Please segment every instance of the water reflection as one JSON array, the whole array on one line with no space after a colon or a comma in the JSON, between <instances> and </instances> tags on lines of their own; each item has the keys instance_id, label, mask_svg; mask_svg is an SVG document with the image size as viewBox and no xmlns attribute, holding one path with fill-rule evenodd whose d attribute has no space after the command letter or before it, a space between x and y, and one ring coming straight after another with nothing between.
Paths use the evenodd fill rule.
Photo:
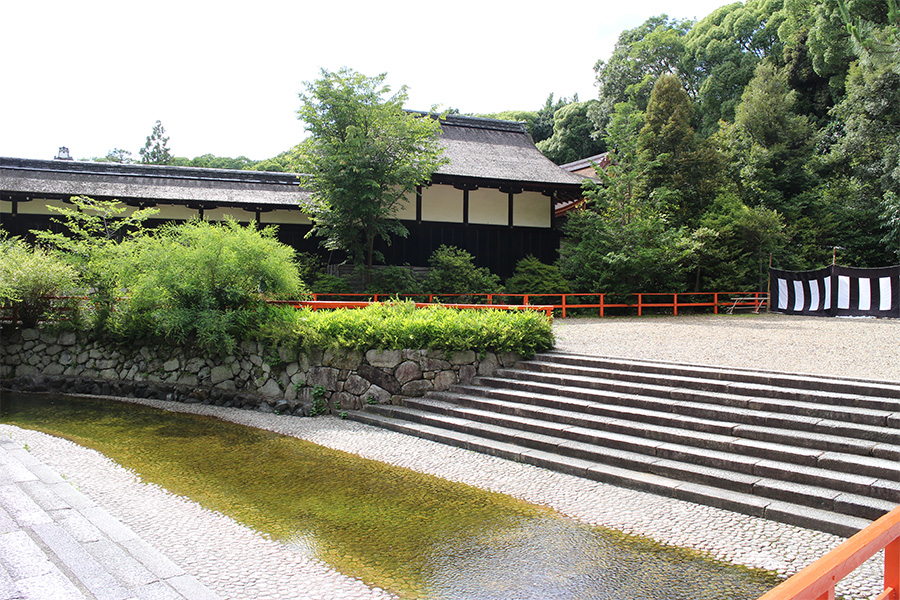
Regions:
<instances>
[{"instance_id":1,"label":"water reflection","mask_svg":"<svg viewBox=\"0 0 900 600\"><path fill-rule=\"evenodd\" d=\"M776 583L773 577L566 519L549 510L498 494L375 462L292 438L207 417L161 411L143 406L96 399L76 399L54 396L2 394L0 421L65 437L99 451L153 483L194 500L318 558L346 574L410 598L453 599L670 599L755 598Z\"/></svg>"}]
</instances>

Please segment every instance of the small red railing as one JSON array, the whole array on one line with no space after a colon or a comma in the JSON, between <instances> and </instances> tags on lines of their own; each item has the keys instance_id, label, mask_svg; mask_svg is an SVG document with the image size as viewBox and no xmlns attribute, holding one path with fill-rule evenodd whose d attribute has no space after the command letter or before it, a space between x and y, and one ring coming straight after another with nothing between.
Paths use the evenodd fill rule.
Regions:
<instances>
[{"instance_id":1,"label":"small red railing","mask_svg":"<svg viewBox=\"0 0 900 600\"><path fill-rule=\"evenodd\" d=\"M367 294L313 294L314 302L326 298L347 302L383 301L394 298L422 300L427 304L451 301L455 298L478 299L483 304L497 306L534 306L531 299L538 299L537 305L542 307L549 306L564 318L574 309L596 309L598 317L605 317L611 309L619 309L617 313L643 316L649 309L658 314L660 308L677 316L680 309L694 309L711 310L716 315L723 309L730 313L737 309L752 309L756 312L765 307L768 300L768 294L764 292L698 292L694 293L645 293L623 294L588 293L556 294ZM474 303L466 303L472 306L481 306ZM506 299L506 304L497 302ZM514 304L508 300L519 300Z\"/></svg>"},{"instance_id":2,"label":"small red railing","mask_svg":"<svg viewBox=\"0 0 900 600\"><path fill-rule=\"evenodd\" d=\"M545 312L551 319L554 313L566 319L573 310L583 315L586 308L604 318L612 314L641 316L648 314L670 313L677 316L680 310L710 311L718 315L722 309L729 313L739 309L750 309L758 312L767 305L768 295L764 292L699 292L695 293L645 293L623 294L588 293L554 294L394 294L313 293L311 301L270 301L274 304L286 304L294 306L308 306L314 309L339 308L359 308L375 302L384 302L399 299L413 300L419 307L439 303L450 307L479 309L488 308L511 310L537 310ZM18 323L18 316L14 307L0 307L0 321ZM85 300L80 297L54 297L54 301L74 299Z\"/></svg>"},{"instance_id":3,"label":"small red railing","mask_svg":"<svg viewBox=\"0 0 900 600\"><path fill-rule=\"evenodd\" d=\"M892 511L876 521L821 558L759 598L759 600L834 600L836 584L866 561L883 549L884 553L884 591L874 600L900 600L900 505Z\"/></svg>"}]
</instances>

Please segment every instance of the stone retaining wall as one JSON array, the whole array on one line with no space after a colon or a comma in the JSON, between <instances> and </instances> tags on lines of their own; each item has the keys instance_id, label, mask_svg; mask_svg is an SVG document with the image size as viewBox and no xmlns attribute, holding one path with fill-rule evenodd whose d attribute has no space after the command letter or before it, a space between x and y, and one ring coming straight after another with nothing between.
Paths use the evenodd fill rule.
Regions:
<instances>
[{"instance_id":1,"label":"stone retaining wall","mask_svg":"<svg viewBox=\"0 0 900 600\"><path fill-rule=\"evenodd\" d=\"M299 415L361 408L366 403L400 403L404 397L421 396L432 390L445 390L455 383L468 383L478 375L492 375L499 367L512 365L521 358L513 354L497 355L489 352L480 357L471 351L452 352L421 350L318 351L298 354L284 347L273 347L254 342L244 342L232 355L215 358L195 352L189 348L121 345L91 340L70 331L26 329L4 331L0 348L0 375L8 388L38 391L57 390L84 393L145 397L243 407Z\"/></svg>"}]
</instances>

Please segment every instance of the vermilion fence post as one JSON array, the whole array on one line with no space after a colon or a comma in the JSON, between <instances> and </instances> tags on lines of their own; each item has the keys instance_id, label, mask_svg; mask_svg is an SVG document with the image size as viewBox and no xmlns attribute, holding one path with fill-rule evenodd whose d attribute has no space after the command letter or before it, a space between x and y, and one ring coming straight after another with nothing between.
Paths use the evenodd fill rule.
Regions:
<instances>
[{"instance_id":1,"label":"vermilion fence post","mask_svg":"<svg viewBox=\"0 0 900 600\"><path fill-rule=\"evenodd\" d=\"M674 313L673 316L677 316L678 314L678 293L674 294L674 301L673 299L674 304L673 309Z\"/></svg>"},{"instance_id":2,"label":"vermilion fence post","mask_svg":"<svg viewBox=\"0 0 900 600\"><path fill-rule=\"evenodd\" d=\"M643 294L639 293L637 294L638 298L638 305L637 303L638 309L638 317L642 316L642 304Z\"/></svg>"},{"instance_id":3,"label":"vermilion fence post","mask_svg":"<svg viewBox=\"0 0 900 600\"><path fill-rule=\"evenodd\" d=\"M562 318L566 318L566 305L567 295L563 294L561 298Z\"/></svg>"},{"instance_id":4,"label":"vermilion fence post","mask_svg":"<svg viewBox=\"0 0 900 600\"><path fill-rule=\"evenodd\" d=\"M600 294L600 303L599 314L601 318L604 317L604 299L605 295L604 294Z\"/></svg>"},{"instance_id":5,"label":"vermilion fence post","mask_svg":"<svg viewBox=\"0 0 900 600\"><path fill-rule=\"evenodd\" d=\"M886 600L900 600L900 537L885 547L885 590L892 589L891 595L887 596Z\"/></svg>"}]
</instances>

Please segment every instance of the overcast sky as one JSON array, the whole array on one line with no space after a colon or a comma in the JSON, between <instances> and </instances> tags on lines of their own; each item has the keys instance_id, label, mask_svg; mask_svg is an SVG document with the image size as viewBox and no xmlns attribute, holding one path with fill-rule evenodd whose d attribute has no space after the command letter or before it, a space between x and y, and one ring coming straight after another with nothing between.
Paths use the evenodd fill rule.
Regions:
<instances>
[{"instance_id":1,"label":"overcast sky","mask_svg":"<svg viewBox=\"0 0 900 600\"><path fill-rule=\"evenodd\" d=\"M373 0L208 2L194 0L139 2L33 0L5 3L2 11L0 101L0 156L43 159L53 158L60 146L67 146L75 159L102 156L115 147L131 151L136 159L156 120L163 122L174 155L192 157L206 153L264 159L286 150L304 138L304 126L295 118L303 83L318 78L321 67L333 71L345 66L370 76L384 72L391 87L408 86L410 109L454 108L466 113L538 109L550 93L585 100L596 96L593 67L598 59L608 59L619 34L655 15L699 19L727 2L720 0L661 0L540 2L480 0L459 0L451 2Z\"/></svg>"}]
</instances>

